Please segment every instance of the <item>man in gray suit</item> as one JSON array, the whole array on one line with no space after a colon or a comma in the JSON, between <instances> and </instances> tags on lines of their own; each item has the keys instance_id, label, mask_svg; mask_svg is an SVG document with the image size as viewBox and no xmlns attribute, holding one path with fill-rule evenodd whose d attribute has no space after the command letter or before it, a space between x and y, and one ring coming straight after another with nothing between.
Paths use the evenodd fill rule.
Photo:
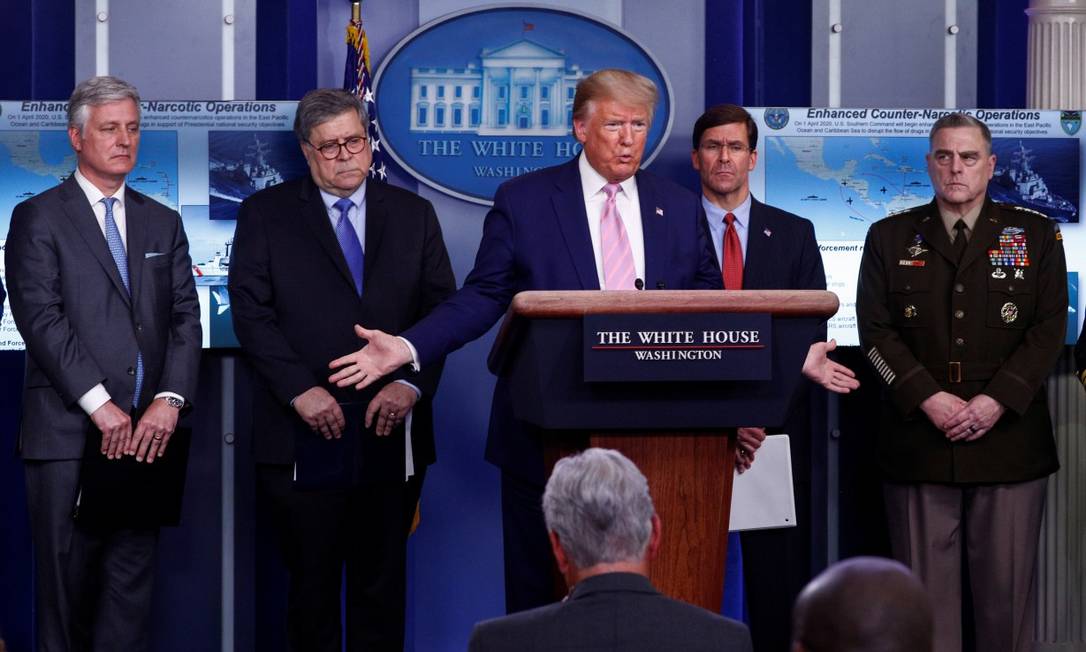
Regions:
<instances>
[{"instance_id":1,"label":"man in gray suit","mask_svg":"<svg viewBox=\"0 0 1086 652\"><path fill-rule=\"evenodd\" d=\"M630 460L617 451L594 448L559 461L547 483L543 499L543 509L552 550L570 591L564 601L477 624L470 637L469 652L517 652L571 650L582 652L620 650L627 652L668 650L673 652L728 651L749 652L752 648L747 626L694 606L668 598L657 591L648 580L650 560L654 558L660 545L661 521L654 508L645 477Z\"/></svg>"},{"instance_id":2,"label":"man in gray suit","mask_svg":"<svg viewBox=\"0 0 1086 652\"><path fill-rule=\"evenodd\" d=\"M72 175L59 185L18 205L12 215L5 256L12 314L26 344L27 362L19 446L24 462L36 568L36 610L38 650L141 650L147 648L154 554L159 530L154 527L90 527L74 520L85 441L102 439L99 453L118 469L125 455L149 465L166 452L180 413L194 394L202 332L187 240L178 213L125 186L125 178L135 165L140 135L140 98L134 86L113 77L95 77L78 85L69 100L68 135L78 163Z\"/></svg>"}]
</instances>

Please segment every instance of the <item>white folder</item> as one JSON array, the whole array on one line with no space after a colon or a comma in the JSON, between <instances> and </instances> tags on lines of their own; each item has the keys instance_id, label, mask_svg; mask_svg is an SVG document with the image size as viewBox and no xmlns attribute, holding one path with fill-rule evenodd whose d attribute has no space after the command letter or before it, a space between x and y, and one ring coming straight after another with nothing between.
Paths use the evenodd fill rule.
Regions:
<instances>
[{"instance_id":1,"label":"white folder","mask_svg":"<svg viewBox=\"0 0 1086 652\"><path fill-rule=\"evenodd\" d=\"M753 465L745 472L734 476L729 530L736 531L789 527L796 526L796 515L789 436L785 434L767 436L756 453Z\"/></svg>"}]
</instances>

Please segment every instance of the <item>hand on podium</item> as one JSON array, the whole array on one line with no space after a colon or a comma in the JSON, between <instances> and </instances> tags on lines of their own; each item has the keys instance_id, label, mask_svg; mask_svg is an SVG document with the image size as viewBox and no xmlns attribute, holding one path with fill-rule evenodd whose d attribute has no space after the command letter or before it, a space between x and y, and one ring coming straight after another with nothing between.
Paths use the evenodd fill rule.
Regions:
<instances>
[{"instance_id":1,"label":"hand on podium","mask_svg":"<svg viewBox=\"0 0 1086 652\"><path fill-rule=\"evenodd\" d=\"M337 371L329 377L329 383L335 383L339 388L354 385L355 389L361 390L388 374L411 362L412 356L408 347L400 338L376 329L370 330L356 324L354 328L358 337L368 342L358 350L330 362L328 367Z\"/></svg>"},{"instance_id":2,"label":"hand on podium","mask_svg":"<svg viewBox=\"0 0 1086 652\"><path fill-rule=\"evenodd\" d=\"M802 369L803 375L812 381L833 392L845 394L859 387L859 382L855 377L855 373L850 369L829 359L827 354L836 348L836 341L832 339L827 342L817 342L811 345Z\"/></svg>"}]
</instances>

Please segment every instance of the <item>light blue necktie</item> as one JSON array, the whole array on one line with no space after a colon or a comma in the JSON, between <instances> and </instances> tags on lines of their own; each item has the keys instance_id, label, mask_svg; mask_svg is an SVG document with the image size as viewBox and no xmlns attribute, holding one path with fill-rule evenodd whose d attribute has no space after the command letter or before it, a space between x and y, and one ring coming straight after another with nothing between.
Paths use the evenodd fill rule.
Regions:
<instances>
[{"instance_id":1,"label":"light blue necktie","mask_svg":"<svg viewBox=\"0 0 1086 652\"><path fill-rule=\"evenodd\" d=\"M337 239L341 247L355 284L358 296L362 295L363 287L364 253L357 234L353 226L348 219L348 213L353 204L349 198L341 198L333 205L339 210L340 215L335 228Z\"/></svg>"},{"instance_id":2,"label":"light blue necktie","mask_svg":"<svg viewBox=\"0 0 1086 652\"><path fill-rule=\"evenodd\" d=\"M112 197L105 197L101 200L105 207L105 235L107 243L125 288L131 298L131 291L129 279L128 260L123 241L114 217L113 210L114 203L119 200ZM138 402L144 378L144 370L141 352L137 351L137 355L135 375L135 388L132 403L133 407L138 407Z\"/></svg>"}]
</instances>

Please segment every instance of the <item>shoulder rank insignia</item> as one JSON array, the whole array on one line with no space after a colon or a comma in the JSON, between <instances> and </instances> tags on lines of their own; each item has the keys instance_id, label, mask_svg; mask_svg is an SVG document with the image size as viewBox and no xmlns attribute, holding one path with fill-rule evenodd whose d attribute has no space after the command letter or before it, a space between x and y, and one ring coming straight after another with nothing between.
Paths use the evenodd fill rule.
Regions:
<instances>
[{"instance_id":1,"label":"shoulder rank insignia","mask_svg":"<svg viewBox=\"0 0 1086 652\"><path fill-rule=\"evenodd\" d=\"M1018 212L1027 213L1047 219L1050 219L1047 215L1038 211L1015 204L1003 202L996 202L998 206L1009 210L1013 210Z\"/></svg>"},{"instance_id":2,"label":"shoulder rank insignia","mask_svg":"<svg viewBox=\"0 0 1086 652\"><path fill-rule=\"evenodd\" d=\"M1062 241L1063 238L1061 230L1058 223L1053 222L1054 229L1055 233L1055 239L1058 241Z\"/></svg>"}]
</instances>

